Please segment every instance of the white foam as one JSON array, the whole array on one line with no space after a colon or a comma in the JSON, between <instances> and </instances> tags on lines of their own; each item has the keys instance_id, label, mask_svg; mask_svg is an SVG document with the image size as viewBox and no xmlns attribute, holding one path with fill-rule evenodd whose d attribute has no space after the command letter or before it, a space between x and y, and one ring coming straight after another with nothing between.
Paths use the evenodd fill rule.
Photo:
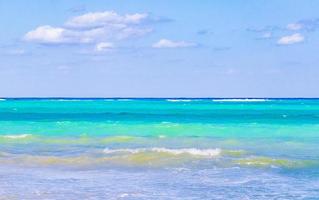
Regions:
<instances>
[{"instance_id":1,"label":"white foam","mask_svg":"<svg viewBox=\"0 0 319 200\"><path fill-rule=\"evenodd\" d=\"M133 101L133 99L115 99L118 101Z\"/></svg>"},{"instance_id":2,"label":"white foam","mask_svg":"<svg viewBox=\"0 0 319 200\"><path fill-rule=\"evenodd\" d=\"M261 102L270 101L267 99L253 99L248 98L244 99L214 99L211 101L218 102Z\"/></svg>"},{"instance_id":3,"label":"white foam","mask_svg":"<svg viewBox=\"0 0 319 200\"><path fill-rule=\"evenodd\" d=\"M20 139L25 138L29 136L31 136L31 134L22 134L18 135L5 135L1 137L12 139Z\"/></svg>"},{"instance_id":4,"label":"white foam","mask_svg":"<svg viewBox=\"0 0 319 200\"><path fill-rule=\"evenodd\" d=\"M49 101L54 101L69 102L75 102L90 101L95 101L91 99L55 99L57 100L53 99L55 100L51 100Z\"/></svg>"},{"instance_id":5,"label":"white foam","mask_svg":"<svg viewBox=\"0 0 319 200\"><path fill-rule=\"evenodd\" d=\"M168 102L190 102L193 100L187 99L167 99Z\"/></svg>"},{"instance_id":6,"label":"white foam","mask_svg":"<svg viewBox=\"0 0 319 200\"><path fill-rule=\"evenodd\" d=\"M119 198L124 198L129 196L129 194L125 193L121 194L120 193Z\"/></svg>"},{"instance_id":7,"label":"white foam","mask_svg":"<svg viewBox=\"0 0 319 200\"><path fill-rule=\"evenodd\" d=\"M215 149L200 149L192 148L174 149L164 148L160 148L154 147L156 148L146 148L126 149L110 149L106 148L103 152L107 154L121 153L127 153L134 154L146 152L166 153L172 154L175 155L187 154L195 156L215 157L220 155L221 151L222 150L217 148Z\"/></svg>"},{"instance_id":8,"label":"white foam","mask_svg":"<svg viewBox=\"0 0 319 200\"><path fill-rule=\"evenodd\" d=\"M6 101L6 99L0 99L0 101Z\"/></svg>"}]
</instances>

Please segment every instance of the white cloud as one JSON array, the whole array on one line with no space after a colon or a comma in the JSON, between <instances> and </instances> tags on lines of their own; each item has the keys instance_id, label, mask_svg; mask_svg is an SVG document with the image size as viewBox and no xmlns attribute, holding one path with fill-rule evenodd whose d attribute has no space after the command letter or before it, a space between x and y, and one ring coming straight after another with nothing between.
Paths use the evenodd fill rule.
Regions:
<instances>
[{"instance_id":1,"label":"white cloud","mask_svg":"<svg viewBox=\"0 0 319 200\"><path fill-rule=\"evenodd\" d=\"M106 35L107 34L105 30L100 28L93 29L82 31L73 30L62 28L49 26L47 25L45 26L41 26L29 32L24 36L24 40L26 41L39 43L52 44L62 44L83 43L91 43L96 41L101 37Z\"/></svg>"},{"instance_id":2,"label":"white cloud","mask_svg":"<svg viewBox=\"0 0 319 200\"><path fill-rule=\"evenodd\" d=\"M299 23L291 23L289 24L285 27L289 30L299 30L303 28L303 25Z\"/></svg>"},{"instance_id":3,"label":"white cloud","mask_svg":"<svg viewBox=\"0 0 319 200\"><path fill-rule=\"evenodd\" d=\"M178 48L193 47L197 45L198 44L190 42L182 41L174 41L166 39L162 39L152 45L153 48Z\"/></svg>"},{"instance_id":4,"label":"white cloud","mask_svg":"<svg viewBox=\"0 0 319 200\"><path fill-rule=\"evenodd\" d=\"M142 28L144 29L136 28L130 28L130 27L122 29L110 29L102 27L103 28L97 28L85 30L75 30L62 28L58 28L49 26L41 26L29 32L24 36L24 40L30 42L40 43L47 44L74 44L93 43L100 42L104 40L121 40L126 39L132 37L139 37L151 32L153 30L149 28Z\"/></svg>"},{"instance_id":5,"label":"white cloud","mask_svg":"<svg viewBox=\"0 0 319 200\"><path fill-rule=\"evenodd\" d=\"M25 34L24 39L27 41L31 41L47 43L54 43L65 42L66 40L67 39L63 36L65 32L65 29L61 28L57 28L49 26L50 25L44 25L46 26L41 26Z\"/></svg>"},{"instance_id":6,"label":"white cloud","mask_svg":"<svg viewBox=\"0 0 319 200\"><path fill-rule=\"evenodd\" d=\"M277 44L283 45L287 45L303 42L304 40L304 36L300 35L302 34L296 33L294 34L282 37L277 41Z\"/></svg>"},{"instance_id":7,"label":"white cloud","mask_svg":"<svg viewBox=\"0 0 319 200\"><path fill-rule=\"evenodd\" d=\"M95 50L95 51L100 52L106 51L106 50L114 48L114 45L112 43L106 42L102 42L97 44L96 43Z\"/></svg>"},{"instance_id":8,"label":"white cloud","mask_svg":"<svg viewBox=\"0 0 319 200\"><path fill-rule=\"evenodd\" d=\"M107 11L103 12L95 12L89 13L79 16L73 17L64 24L68 27L77 28L90 28L95 27L114 26L123 27L123 28L129 25L135 24L139 24L144 20L148 19L148 15L144 13L128 14L124 15L120 15L117 13L113 11Z\"/></svg>"},{"instance_id":9,"label":"white cloud","mask_svg":"<svg viewBox=\"0 0 319 200\"><path fill-rule=\"evenodd\" d=\"M65 23L65 26L59 27L55 27L48 25L40 26L33 30L32 30L25 34L24 41L47 44L70 44L93 43L98 43L107 40L120 40L132 37L138 37L146 34L152 32L152 28L142 25L142 22L148 19L148 15L143 13L120 15L113 11L108 11L102 12L89 13L72 18Z\"/></svg>"},{"instance_id":10,"label":"white cloud","mask_svg":"<svg viewBox=\"0 0 319 200\"><path fill-rule=\"evenodd\" d=\"M288 24L286 27L289 30L298 31L296 30L311 31L316 31L318 29L319 25L319 19L317 18L313 18L315 19L306 19L300 20L297 22Z\"/></svg>"}]
</instances>

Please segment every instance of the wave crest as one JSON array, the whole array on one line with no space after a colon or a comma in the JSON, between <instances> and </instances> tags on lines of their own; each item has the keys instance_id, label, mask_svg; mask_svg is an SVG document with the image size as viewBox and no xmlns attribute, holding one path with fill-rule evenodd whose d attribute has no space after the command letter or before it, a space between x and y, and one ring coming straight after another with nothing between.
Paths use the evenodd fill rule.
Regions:
<instances>
[{"instance_id":1,"label":"wave crest","mask_svg":"<svg viewBox=\"0 0 319 200\"><path fill-rule=\"evenodd\" d=\"M31 134L22 134L18 135L5 135L1 136L1 137L9 139L21 139L31 136Z\"/></svg>"},{"instance_id":2,"label":"wave crest","mask_svg":"<svg viewBox=\"0 0 319 200\"><path fill-rule=\"evenodd\" d=\"M131 154L144 153L150 152L157 153L166 153L174 155L179 155L186 154L196 156L215 157L220 155L221 153L221 149L204 149L188 148L178 149L158 148L147 148L127 149L110 149L106 148L103 152L107 154L122 153L127 153Z\"/></svg>"},{"instance_id":3,"label":"wave crest","mask_svg":"<svg viewBox=\"0 0 319 200\"><path fill-rule=\"evenodd\" d=\"M187 99L167 99L168 102L190 102L193 100Z\"/></svg>"},{"instance_id":4,"label":"wave crest","mask_svg":"<svg viewBox=\"0 0 319 200\"><path fill-rule=\"evenodd\" d=\"M216 102L265 102L270 100L267 99L249 99L251 98L242 99L238 98L240 99L214 99L211 101Z\"/></svg>"}]
</instances>

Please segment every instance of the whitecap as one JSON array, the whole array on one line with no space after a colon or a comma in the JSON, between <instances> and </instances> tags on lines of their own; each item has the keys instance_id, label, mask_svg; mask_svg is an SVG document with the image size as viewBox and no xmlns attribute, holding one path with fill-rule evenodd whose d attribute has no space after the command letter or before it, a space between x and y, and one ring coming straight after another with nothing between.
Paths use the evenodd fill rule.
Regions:
<instances>
[{"instance_id":1,"label":"whitecap","mask_svg":"<svg viewBox=\"0 0 319 200\"><path fill-rule=\"evenodd\" d=\"M239 98L237 99L214 99L211 101L218 102L261 102L270 101L267 99L252 99L248 98L244 99Z\"/></svg>"},{"instance_id":2,"label":"whitecap","mask_svg":"<svg viewBox=\"0 0 319 200\"><path fill-rule=\"evenodd\" d=\"M190 102L193 100L187 99L168 99L165 101L172 102Z\"/></svg>"},{"instance_id":3,"label":"whitecap","mask_svg":"<svg viewBox=\"0 0 319 200\"><path fill-rule=\"evenodd\" d=\"M10 139L20 139L25 138L31 136L31 134L22 134L18 135L3 135L2 137Z\"/></svg>"},{"instance_id":4,"label":"whitecap","mask_svg":"<svg viewBox=\"0 0 319 200\"><path fill-rule=\"evenodd\" d=\"M119 198L124 198L129 196L129 194L125 193L121 194L120 193Z\"/></svg>"},{"instance_id":5,"label":"whitecap","mask_svg":"<svg viewBox=\"0 0 319 200\"><path fill-rule=\"evenodd\" d=\"M95 101L92 99L55 99L50 101L54 101L69 102L75 102L90 101Z\"/></svg>"},{"instance_id":6,"label":"whitecap","mask_svg":"<svg viewBox=\"0 0 319 200\"><path fill-rule=\"evenodd\" d=\"M122 153L127 153L134 154L148 152L163 153L167 153L175 155L187 154L195 156L215 157L220 155L221 153L221 149L215 148L217 149L205 149L187 148L177 149L161 148L156 147L152 148L146 148L126 149L110 149L106 148L103 152L107 154Z\"/></svg>"},{"instance_id":7,"label":"whitecap","mask_svg":"<svg viewBox=\"0 0 319 200\"><path fill-rule=\"evenodd\" d=\"M133 101L133 99L115 99L118 101Z\"/></svg>"}]
</instances>

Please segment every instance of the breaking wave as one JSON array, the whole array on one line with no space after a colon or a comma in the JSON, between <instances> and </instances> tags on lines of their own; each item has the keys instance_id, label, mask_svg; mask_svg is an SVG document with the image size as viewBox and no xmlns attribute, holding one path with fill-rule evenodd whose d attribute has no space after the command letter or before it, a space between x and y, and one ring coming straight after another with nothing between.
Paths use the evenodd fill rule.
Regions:
<instances>
[{"instance_id":1,"label":"breaking wave","mask_svg":"<svg viewBox=\"0 0 319 200\"><path fill-rule=\"evenodd\" d=\"M149 152L158 153L165 153L175 155L187 154L195 156L215 157L220 155L221 153L221 149L202 149L190 148L178 149L158 148L148 148L128 149L110 149L106 148L103 152L107 154L122 153L128 153L133 154Z\"/></svg>"},{"instance_id":2,"label":"breaking wave","mask_svg":"<svg viewBox=\"0 0 319 200\"><path fill-rule=\"evenodd\" d=\"M253 99L248 98L244 99L214 99L211 101L218 102L265 102L270 100L268 99Z\"/></svg>"},{"instance_id":3,"label":"breaking wave","mask_svg":"<svg viewBox=\"0 0 319 200\"><path fill-rule=\"evenodd\" d=\"M26 138L32 135L30 134L22 134L18 135L4 135L0 136L3 138L12 139L21 139Z\"/></svg>"},{"instance_id":4,"label":"breaking wave","mask_svg":"<svg viewBox=\"0 0 319 200\"><path fill-rule=\"evenodd\" d=\"M187 99L167 99L168 102L190 102L193 100Z\"/></svg>"}]
</instances>

